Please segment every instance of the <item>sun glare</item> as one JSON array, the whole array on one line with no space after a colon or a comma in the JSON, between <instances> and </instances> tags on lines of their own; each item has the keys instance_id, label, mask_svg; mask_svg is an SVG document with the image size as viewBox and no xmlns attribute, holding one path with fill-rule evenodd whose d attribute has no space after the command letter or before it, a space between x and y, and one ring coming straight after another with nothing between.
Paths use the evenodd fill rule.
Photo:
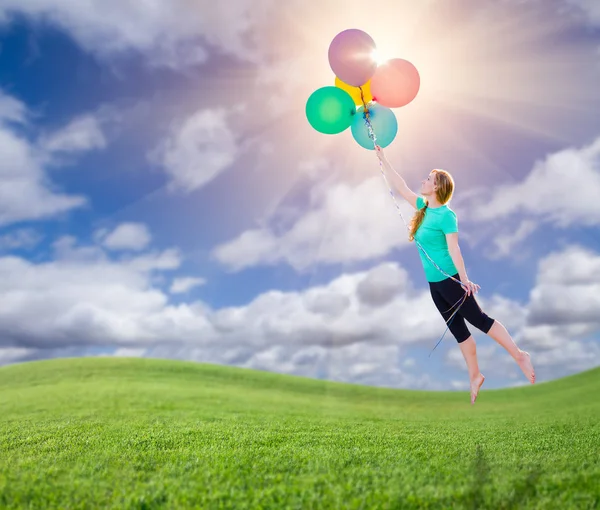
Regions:
<instances>
[{"instance_id":1,"label":"sun glare","mask_svg":"<svg viewBox=\"0 0 600 510\"><path fill-rule=\"evenodd\" d=\"M378 66L386 62L388 59L380 54L377 50L373 50L370 55L372 60L376 62Z\"/></svg>"}]
</instances>

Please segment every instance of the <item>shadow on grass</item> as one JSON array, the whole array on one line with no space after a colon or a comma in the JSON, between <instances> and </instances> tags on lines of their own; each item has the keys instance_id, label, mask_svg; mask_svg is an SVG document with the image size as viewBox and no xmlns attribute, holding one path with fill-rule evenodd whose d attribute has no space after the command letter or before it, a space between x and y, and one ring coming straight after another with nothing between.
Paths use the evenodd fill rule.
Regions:
<instances>
[{"instance_id":1,"label":"shadow on grass","mask_svg":"<svg viewBox=\"0 0 600 510\"><path fill-rule=\"evenodd\" d=\"M470 489L463 494L448 498L440 502L444 508L461 508L477 510L487 508L498 510L510 510L523 508L537 493L536 485L542 474L542 470L538 467L528 470L524 479L516 480L511 490L504 494L499 494L496 486L498 481L494 478L491 466L485 455L482 446L477 443L472 468L473 475ZM516 470L521 466L514 466Z\"/></svg>"}]
</instances>

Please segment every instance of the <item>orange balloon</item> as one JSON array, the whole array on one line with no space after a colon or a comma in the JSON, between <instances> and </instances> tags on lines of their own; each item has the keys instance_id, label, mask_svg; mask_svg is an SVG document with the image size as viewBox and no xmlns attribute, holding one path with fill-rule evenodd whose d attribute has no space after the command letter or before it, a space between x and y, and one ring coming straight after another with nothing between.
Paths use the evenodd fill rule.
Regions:
<instances>
[{"instance_id":1,"label":"orange balloon","mask_svg":"<svg viewBox=\"0 0 600 510\"><path fill-rule=\"evenodd\" d=\"M402 107L411 102L416 96L420 87L420 77L418 72L414 65L406 60L397 58L388 61L378 67L371 81L371 92L375 101L381 105L390 108Z\"/></svg>"}]
</instances>

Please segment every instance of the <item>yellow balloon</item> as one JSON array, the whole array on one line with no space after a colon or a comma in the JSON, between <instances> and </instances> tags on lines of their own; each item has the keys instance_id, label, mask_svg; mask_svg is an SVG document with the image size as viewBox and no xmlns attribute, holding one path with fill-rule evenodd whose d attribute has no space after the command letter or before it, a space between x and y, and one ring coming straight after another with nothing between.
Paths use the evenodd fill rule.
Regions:
<instances>
[{"instance_id":1,"label":"yellow balloon","mask_svg":"<svg viewBox=\"0 0 600 510\"><path fill-rule=\"evenodd\" d=\"M370 88L371 82L370 80L359 88L359 87L352 86L347 84L342 81L336 76L335 81L335 86L342 89L348 93L352 98L356 105L363 106L363 100L361 97L361 87L363 94L365 104L373 100Z\"/></svg>"}]
</instances>

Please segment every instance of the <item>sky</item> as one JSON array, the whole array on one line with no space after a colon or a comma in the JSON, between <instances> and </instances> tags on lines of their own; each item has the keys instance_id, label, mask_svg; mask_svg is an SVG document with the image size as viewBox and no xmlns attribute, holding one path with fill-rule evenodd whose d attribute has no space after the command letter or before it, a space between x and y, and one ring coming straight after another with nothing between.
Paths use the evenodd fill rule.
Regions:
<instances>
[{"instance_id":1,"label":"sky","mask_svg":"<svg viewBox=\"0 0 600 510\"><path fill-rule=\"evenodd\" d=\"M408 59L419 71L422 86L411 104L395 110L399 132L385 154L415 193L433 167L450 171L457 185L450 206L457 213L460 245L469 278L482 287L476 297L483 310L506 326L519 347L530 352L538 384L600 366L600 4L595 0L384 0L374 3L322 0L317 8L303 1L113 0L0 0L0 365L60 357L133 356L206 362L365 385L426 390L467 390L469 383L465 361L450 331L432 353L446 326L431 298L416 246L408 241L406 226L414 210L398 196L402 218L393 204L374 153L357 145L349 131L329 136L311 129L304 110L311 92L335 82L327 57L330 41L344 29L359 28L374 38L380 57ZM511 356L491 338L470 325L488 390L529 384Z\"/></svg>"}]
</instances>

